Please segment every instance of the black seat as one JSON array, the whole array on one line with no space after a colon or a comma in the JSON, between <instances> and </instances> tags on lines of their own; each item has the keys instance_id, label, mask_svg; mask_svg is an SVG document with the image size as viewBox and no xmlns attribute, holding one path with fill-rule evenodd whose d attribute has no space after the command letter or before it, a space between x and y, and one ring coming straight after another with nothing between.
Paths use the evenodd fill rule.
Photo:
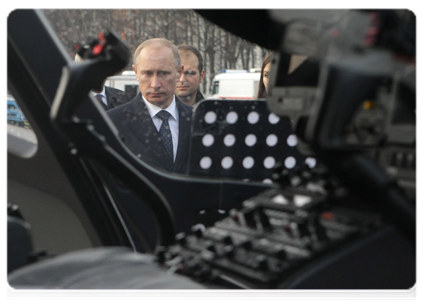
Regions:
<instances>
[{"instance_id":1,"label":"black seat","mask_svg":"<svg viewBox=\"0 0 423 300\"><path fill-rule=\"evenodd\" d=\"M30 226L27 222L20 218L13 216L8 216L8 274L16 269L24 266L29 263L30 259L30 255L33 250L32 236L31 238Z\"/></svg>"},{"instance_id":2,"label":"black seat","mask_svg":"<svg viewBox=\"0 0 423 300\"><path fill-rule=\"evenodd\" d=\"M206 287L180 275L167 273L165 269L160 269L154 261L154 256L137 253L128 248L122 247L99 247L101 248L88 249L71 252L18 269L11 273L8 277L9 284L14 288L19 289L137 289L202 289Z\"/></svg>"}]
</instances>

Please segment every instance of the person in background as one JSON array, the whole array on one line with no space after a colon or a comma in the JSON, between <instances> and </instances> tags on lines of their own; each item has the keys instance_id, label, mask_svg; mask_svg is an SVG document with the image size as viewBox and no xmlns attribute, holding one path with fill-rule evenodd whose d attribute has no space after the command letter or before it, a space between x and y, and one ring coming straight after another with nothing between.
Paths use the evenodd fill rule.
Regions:
<instances>
[{"instance_id":1,"label":"person in background","mask_svg":"<svg viewBox=\"0 0 423 300\"><path fill-rule=\"evenodd\" d=\"M107 112L109 116L123 137L126 145L137 157L152 166L165 171L181 174L187 173L188 155L189 148L192 107L183 103L174 93L184 68L181 63L179 51L173 43L163 38L153 38L145 41L139 45L134 54L133 67L141 92L130 102Z\"/></svg>"},{"instance_id":2,"label":"person in background","mask_svg":"<svg viewBox=\"0 0 423 300\"><path fill-rule=\"evenodd\" d=\"M269 76L271 64L271 53L270 53L264 58L261 69L261 73L257 98L259 99L268 97L267 96L267 92L269 80Z\"/></svg>"},{"instance_id":3,"label":"person in background","mask_svg":"<svg viewBox=\"0 0 423 300\"><path fill-rule=\"evenodd\" d=\"M103 90L99 91L92 90L91 92L100 103L106 111L113 108L117 107L123 104L127 103L132 100L133 97L128 93L121 90L106 86L104 81L103 86ZM80 62L84 60L80 55L76 54L75 57L75 62Z\"/></svg>"},{"instance_id":4,"label":"person in background","mask_svg":"<svg viewBox=\"0 0 423 300\"><path fill-rule=\"evenodd\" d=\"M285 58L287 63L287 70L287 75L286 80L292 81L293 80L298 80L297 76L298 77L302 77L307 78L305 75L300 72L294 75L294 71L297 71L300 66L307 60L307 56L294 54L292 55L286 54L279 59ZM270 53L264 58L261 69L261 74L259 84L259 88L257 97L258 99L267 97L268 91L269 80L270 70L272 63L271 61L272 57L272 53Z\"/></svg>"},{"instance_id":5,"label":"person in background","mask_svg":"<svg viewBox=\"0 0 423 300\"><path fill-rule=\"evenodd\" d=\"M182 44L177 46L181 57L182 65L184 66L184 70L178 82L177 87L175 92L178 97L186 104L192 106L204 98L199 89L199 85L203 82L205 76L205 72L203 69L203 59L200 52L194 47L186 44Z\"/></svg>"}]
</instances>

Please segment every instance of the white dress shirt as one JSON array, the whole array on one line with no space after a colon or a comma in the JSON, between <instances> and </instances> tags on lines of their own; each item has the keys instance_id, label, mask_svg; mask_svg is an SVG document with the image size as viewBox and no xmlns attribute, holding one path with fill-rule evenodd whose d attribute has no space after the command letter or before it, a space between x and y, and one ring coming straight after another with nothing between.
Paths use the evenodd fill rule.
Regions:
<instances>
[{"instance_id":1,"label":"white dress shirt","mask_svg":"<svg viewBox=\"0 0 423 300\"><path fill-rule=\"evenodd\" d=\"M173 154L174 162L176 157L178 144L179 128L179 113L177 108L174 94L172 103L165 109L171 115L168 120L169 125L172 136L173 150ZM142 95L142 98L145 104L154 124L158 132L163 122L160 118L155 115L163 109L148 102Z\"/></svg>"},{"instance_id":2,"label":"white dress shirt","mask_svg":"<svg viewBox=\"0 0 423 300\"><path fill-rule=\"evenodd\" d=\"M103 86L103 89L101 93L96 93L92 91L91 90L92 96L93 94L95 96L99 94L103 97L101 98L103 102L106 106L108 105L107 100L105 89L105 86Z\"/></svg>"}]
</instances>

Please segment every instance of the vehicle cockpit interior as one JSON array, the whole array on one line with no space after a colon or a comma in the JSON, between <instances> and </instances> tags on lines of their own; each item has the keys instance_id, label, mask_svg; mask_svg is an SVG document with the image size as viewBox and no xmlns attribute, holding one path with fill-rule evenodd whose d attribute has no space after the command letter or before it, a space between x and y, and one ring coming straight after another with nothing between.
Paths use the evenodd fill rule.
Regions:
<instances>
[{"instance_id":1,"label":"vehicle cockpit interior","mask_svg":"<svg viewBox=\"0 0 423 300\"><path fill-rule=\"evenodd\" d=\"M8 89L22 108L37 138L37 144L8 132L8 283L14 289L361 289L411 289L416 283L416 23L414 13L406 10L195 10L199 15L234 34L273 52L268 95L266 99L242 100L204 99L193 109L188 174L182 175L161 171L144 162L125 145L125 140L100 105L89 92L127 65L133 54L113 30L101 33L83 49L84 62L74 63L40 10L16 10L10 13L7 24L7 71ZM290 59L293 54L308 57L294 72L288 74Z\"/></svg>"}]
</instances>

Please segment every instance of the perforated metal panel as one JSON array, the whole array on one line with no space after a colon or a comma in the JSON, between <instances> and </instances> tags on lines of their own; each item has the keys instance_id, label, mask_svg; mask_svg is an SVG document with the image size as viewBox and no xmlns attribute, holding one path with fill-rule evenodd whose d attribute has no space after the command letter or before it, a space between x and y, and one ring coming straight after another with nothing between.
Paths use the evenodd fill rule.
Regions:
<instances>
[{"instance_id":1,"label":"perforated metal panel","mask_svg":"<svg viewBox=\"0 0 423 300\"><path fill-rule=\"evenodd\" d=\"M299 164L303 164L306 158L300 154L296 148L297 138L292 132L291 121L285 117L280 117L269 111L264 100L202 100L194 110L192 128L191 149L189 161L189 175L213 178L225 178L244 179L267 182L271 183L273 168L277 162L282 162L289 170Z\"/></svg>"}]
</instances>

